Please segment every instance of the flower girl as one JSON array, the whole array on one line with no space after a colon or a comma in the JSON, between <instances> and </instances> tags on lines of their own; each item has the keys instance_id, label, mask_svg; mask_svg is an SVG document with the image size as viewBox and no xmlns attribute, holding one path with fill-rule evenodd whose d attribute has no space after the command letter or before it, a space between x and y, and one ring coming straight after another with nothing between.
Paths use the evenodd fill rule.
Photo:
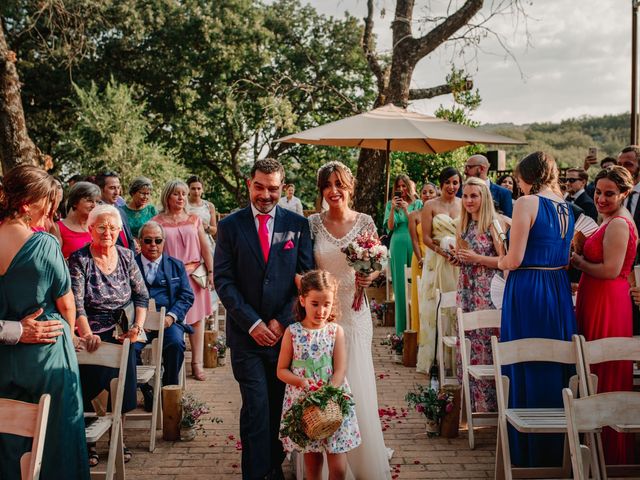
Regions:
<instances>
[{"instance_id":1,"label":"flower girl","mask_svg":"<svg viewBox=\"0 0 640 480\"><path fill-rule=\"evenodd\" d=\"M330 480L345 479L347 464L346 453L360 445L361 441L354 406L350 407L340 426L332 435L322 440L309 441L303 446L296 444L287 436L282 435L286 414L302 396L326 384L343 389L345 393L350 393L348 384L345 378L346 364L346 350L343 329L335 321L335 300L338 282L327 271L313 270L302 276L299 300L295 308L295 315L298 321L289 326L284 334L277 368L277 375L286 385L281 426L281 438L286 452L296 450L304 453L306 477L311 480L320 479L323 465L323 451L327 454Z\"/></svg>"}]
</instances>

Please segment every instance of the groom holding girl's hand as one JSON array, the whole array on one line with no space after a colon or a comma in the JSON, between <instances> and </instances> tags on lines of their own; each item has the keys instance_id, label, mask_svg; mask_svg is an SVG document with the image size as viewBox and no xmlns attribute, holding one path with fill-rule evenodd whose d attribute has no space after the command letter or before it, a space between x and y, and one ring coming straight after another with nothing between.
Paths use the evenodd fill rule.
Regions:
<instances>
[{"instance_id":1,"label":"groom holding girl's hand","mask_svg":"<svg viewBox=\"0 0 640 480\"><path fill-rule=\"evenodd\" d=\"M273 158L255 161L248 184L250 202L249 206L225 218L219 223L214 265L216 290L227 311L226 331L234 376L239 383L242 399L240 422L240 434L242 442L242 466L243 480L283 479L281 465L285 456L278 436L285 385L276 378L276 369L280 347L280 340L287 326L293 322L293 305L297 298L296 275L312 269L314 264L309 225L304 217L277 206L285 176L283 166Z\"/></svg>"}]
</instances>

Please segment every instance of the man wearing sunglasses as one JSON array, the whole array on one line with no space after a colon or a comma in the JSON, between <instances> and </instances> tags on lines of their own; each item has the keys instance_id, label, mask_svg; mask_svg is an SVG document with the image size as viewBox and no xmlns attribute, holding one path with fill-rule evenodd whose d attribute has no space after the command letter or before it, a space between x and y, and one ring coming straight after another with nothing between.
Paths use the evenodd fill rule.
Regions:
<instances>
[{"instance_id":1,"label":"man wearing sunglasses","mask_svg":"<svg viewBox=\"0 0 640 480\"><path fill-rule=\"evenodd\" d=\"M587 172L582 169L576 168L572 168L567 171L566 183L568 195L566 199L568 202L572 202L583 209L585 215L586 215L597 221L598 214L594 203L590 196L586 193L585 188L589 178Z\"/></svg>"},{"instance_id":2,"label":"man wearing sunglasses","mask_svg":"<svg viewBox=\"0 0 640 480\"><path fill-rule=\"evenodd\" d=\"M512 216L513 203L512 194L509 190L494 183L488 178L488 172L490 164L488 160L484 155L476 154L467 159L464 169L465 178L476 177L486 182L490 190L496 210L508 217ZM461 197L462 187L458 192L458 196Z\"/></svg>"},{"instance_id":3,"label":"man wearing sunglasses","mask_svg":"<svg viewBox=\"0 0 640 480\"><path fill-rule=\"evenodd\" d=\"M164 321L165 327L164 334L163 357L164 372L162 380L163 385L179 385L179 374L184 358L185 347L184 333L192 333L191 327L184 323L185 315L194 302L194 296L183 263L179 260L163 254L165 234L161 225L154 221L149 221L140 228L139 237L141 252L135 257L140 269L143 274L150 298L154 299L158 309L165 307L166 315ZM152 403L151 388L148 384L141 387L145 400L145 408L151 407ZM139 342L135 344L138 364L141 364L140 352L144 348L145 344ZM149 343L156 336L158 332L147 332Z\"/></svg>"}]
</instances>

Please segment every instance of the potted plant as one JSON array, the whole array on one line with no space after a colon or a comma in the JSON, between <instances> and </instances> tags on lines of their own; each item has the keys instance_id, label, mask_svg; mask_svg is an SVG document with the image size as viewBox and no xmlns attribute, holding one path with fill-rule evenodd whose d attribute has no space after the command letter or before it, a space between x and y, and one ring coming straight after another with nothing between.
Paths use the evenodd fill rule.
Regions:
<instances>
[{"instance_id":1,"label":"potted plant","mask_svg":"<svg viewBox=\"0 0 640 480\"><path fill-rule=\"evenodd\" d=\"M185 441L190 441L194 439L199 429L204 432L204 428L202 425L202 416L209 413L209 410L206 404L202 402L189 393L185 393L181 400L182 412L182 419L180 425L180 440Z\"/></svg>"},{"instance_id":2,"label":"potted plant","mask_svg":"<svg viewBox=\"0 0 640 480\"><path fill-rule=\"evenodd\" d=\"M392 354L393 359L395 363L402 364L403 360L403 340L402 336L394 334L390 338L390 343Z\"/></svg>"},{"instance_id":3,"label":"potted plant","mask_svg":"<svg viewBox=\"0 0 640 480\"><path fill-rule=\"evenodd\" d=\"M217 363L219 367L226 365L226 354L227 348L226 343L224 338L220 338L216 343L215 348L217 352Z\"/></svg>"},{"instance_id":4,"label":"potted plant","mask_svg":"<svg viewBox=\"0 0 640 480\"><path fill-rule=\"evenodd\" d=\"M382 326L384 323L384 317L386 306L384 303L378 303L372 299L370 303L370 308L372 316L376 323L376 326Z\"/></svg>"},{"instance_id":5,"label":"potted plant","mask_svg":"<svg viewBox=\"0 0 640 480\"><path fill-rule=\"evenodd\" d=\"M440 430L440 423L445 414L453 410L454 397L453 393L443 390L438 391L426 386L416 385L414 389L409 391L406 395L405 398L410 408L414 408L418 412L424 414L427 420L426 430L429 435L438 435Z\"/></svg>"}]
</instances>

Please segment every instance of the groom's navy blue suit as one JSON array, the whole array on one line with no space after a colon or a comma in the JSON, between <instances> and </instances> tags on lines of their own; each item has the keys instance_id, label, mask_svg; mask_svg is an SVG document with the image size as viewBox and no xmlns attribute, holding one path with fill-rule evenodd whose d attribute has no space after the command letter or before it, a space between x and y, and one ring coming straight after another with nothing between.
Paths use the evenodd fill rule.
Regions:
<instances>
[{"instance_id":1,"label":"groom's navy blue suit","mask_svg":"<svg viewBox=\"0 0 640 480\"><path fill-rule=\"evenodd\" d=\"M259 346L249 334L249 329L260 319L266 324L275 318L284 329L293 322L293 305L297 298L295 275L312 269L314 265L312 246L308 221L303 217L277 206L272 228L273 232L268 259L265 263L252 210L250 206L221 220L218 227L214 262L215 288L227 312L226 330L234 376L239 383L243 402L240 419L240 432L242 443L242 465L243 479L261 479L268 478L281 470L284 453L278 435L285 385L276 378L276 369L281 342L272 347Z\"/></svg>"}]
</instances>

